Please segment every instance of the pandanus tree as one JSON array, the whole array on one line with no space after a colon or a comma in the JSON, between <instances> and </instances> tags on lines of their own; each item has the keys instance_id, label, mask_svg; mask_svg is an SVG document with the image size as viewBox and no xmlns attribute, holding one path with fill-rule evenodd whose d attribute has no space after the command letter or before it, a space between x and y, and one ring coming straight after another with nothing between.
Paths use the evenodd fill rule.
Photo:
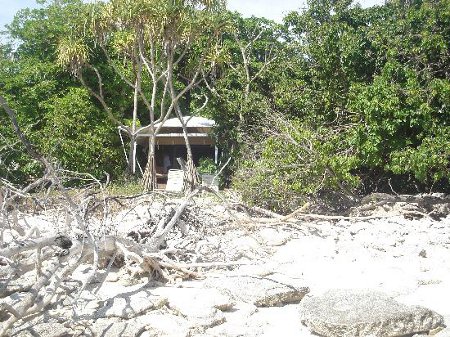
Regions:
<instances>
[{"instance_id":1,"label":"pandanus tree","mask_svg":"<svg viewBox=\"0 0 450 337\"><path fill-rule=\"evenodd\" d=\"M136 173L136 139L143 130L149 135L148 157L143 180L145 190L153 190L156 186L155 155L156 136L163 122L171 116L177 116L181 123L187 150L187 174L189 185L194 185L196 175L187 133L185 113L181 106L185 96L203 81L204 75L214 68L215 61L220 54L220 39L222 31L226 28L225 11L225 0L113 0L93 4L74 28L72 34L62 39L58 49L59 60L62 65L69 66L72 72L99 102L108 116L119 128L127 133L130 139L128 167L130 173ZM90 59L96 55L103 55L108 66L130 91L127 97L132 107L131 122L127 124L121 116L121 112L115 111L108 103L111 93L107 95L104 88L107 84L100 68L94 66ZM148 125L141 125L140 120L141 115L147 115L142 119L147 121Z\"/></svg>"}]
</instances>

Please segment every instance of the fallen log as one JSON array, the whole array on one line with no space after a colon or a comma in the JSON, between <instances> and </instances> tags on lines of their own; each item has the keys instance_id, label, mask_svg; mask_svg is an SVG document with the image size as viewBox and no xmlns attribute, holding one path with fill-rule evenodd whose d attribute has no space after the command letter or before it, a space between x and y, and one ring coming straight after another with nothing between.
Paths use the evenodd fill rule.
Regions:
<instances>
[{"instance_id":1,"label":"fallen log","mask_svg":"<svg viewBox=\"0 0 450 337\"><path fill-rule=\"evenodd\" d=\"M50 246L57 246L63 249L69 249L72 245L72 240L68 236L60 235L55 236L47 237L36 239L29 239L21 241L16 242L16 245L8 248L0 249L0 257L5 257L3 258L9 259L14 256L23 252L31 250L35 250Z\"/></svg>"}]
</instances>

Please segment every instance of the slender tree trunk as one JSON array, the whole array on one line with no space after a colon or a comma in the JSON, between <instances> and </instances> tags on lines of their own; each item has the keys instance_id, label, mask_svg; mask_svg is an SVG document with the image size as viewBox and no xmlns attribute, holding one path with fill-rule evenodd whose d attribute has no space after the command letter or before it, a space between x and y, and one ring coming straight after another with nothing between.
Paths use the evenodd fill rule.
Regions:
<instances>
[{"instance_id":1,"label":"slender tree trunk","mask_svg":"<svg viewBox=\"0 0 450 337\"><path fill-rule=\"evenodd\" d=\"M141 89L142 71L142 62L139 57L136 65L137 69L136 79L135 82L134 89L133 110L131 132L130 138L129 161L128 166L128 170L132 175L136 175L136 136L138 113L138 109L139 103L138 99L140 94ZM137 46L135 46L135 52L138 56Z\"/></svg>"},{"instance_id":2,"label":"slender tree trunk","mask_svg":"<svg viewBox=\"0 0 450 337\"><path fill-rule=\"evenodd\" d=\"M155 125L155 109L157 97L158 85L159 79L157 79L157 68L155 64L155 54L153 41L150 38L150 64L145 61L141 53L141 58L147 67L149 74L152 78L152 88L151 99L149 107L150 131L150 135L148 145L148 151L147 162L142 182L145 191L151 191L157 188L155 153L156 134ZM161 118L163 115L163 106L165 91L164 92L161 103ZM143 37L139 41L139 49L143 51Z\"/></svg>"},{"instance_id":3,"label":"slender tree trunk","mask_svg":"<svg viewBox=\"0 0 450 337\"><path fill-rule=\"evenodd\" d=\"M151 127L151 135L149 138L149 143L147 163L143 179L143 184L146 191L151 191L157 188L156 174L155 151L155 137L156 139L155 131L153 125Z\"/></svg>"},{"instance_id":4,"label":"slender tree trunk","mask_svg":"<svg viewBox=\"0 0 450 337\"><path fill-rule=\"evenodd\" d=\"M147 162L143 179L143 186L146 191L151 191L157 188L156 168L155 157L156 129L155 131L155 115L154 113L155 109L157 86L157 82L155 79L153 82L153 86L151 102L149 111L150 123L150 134L149 141Z\"/></svg>"},{"instance_id":5,"label":"slender tree trunk","mask_svg":"<svg viewBox=\"0 0 450 337\"><path fill-rule=\"evenodd\" d=\"M183 121L182 123L183 133L183 135L185 142L187 152L186 171L187 190L189 191L193 191L197 185L198 185L199 181L196 169L193 161L193 157L191 148L188 136L187 128ZM182 119L182 116L179 117Z\"/></svg>"},{"instance_id":6,"label":"slender tree trunk","mask_svg":"<svg viewBox=\"0 0 450 337\"><path fill-rule=\"evenodd\" d=\"M191 191L195 189L199 182L197 172L193 160L192 150L190 144L188 134L187 126L184 121L183 116L179 107L178 103L175 109L182 126L183 134L184 139L187 153L186 168L185 175L185 179L187 183L186 190Z\"/></svg>"},{"instance_id":7,"label":"slender tree trunk","mask_svg":"<svg viewBox=\"0 0 450 337\"><path fill-rule=\"evenodd\" d=\"M128 169L129 174L134 175L136 174L136 138L134 134L131 134L130 137L129 153L128 158L129 158L127 171Z\"/></svg>"},{"instance_id":8,"label":"slender tree trunk","mask_svg":"<svg viewBox=\"0 0 450 337\"><path fill-rule=\"evenodd\" d=\"M191 191L198 185L199 181L195 166L193 161L193 157L188 135L187 127L185 121L184 123L183 115L181 111L180 107L177 100L175 103L175 110L176 114L179 119L182 126L184 139L187 153L186 168L185 175L185 179L187 183L186 190ZM175 100L176 92L172 82L169 83L172 100Z\"/></svg>"}]
</instances>

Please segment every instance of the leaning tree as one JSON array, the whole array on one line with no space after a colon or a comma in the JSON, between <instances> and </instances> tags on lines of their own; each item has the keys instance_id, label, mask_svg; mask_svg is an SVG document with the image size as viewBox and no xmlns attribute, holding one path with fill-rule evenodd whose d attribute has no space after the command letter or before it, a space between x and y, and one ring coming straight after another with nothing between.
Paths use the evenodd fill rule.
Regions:
<instances>
[{"instance_id":1,"label":"leaning tree","mask_svg":"<svg viewBox=\"0 0 450 337\"><path fill-rule=\"evenodd\" d=\"M129 173L136 174L136 139L141 132L149 133L148 157L143 182L145 189L150 190L156 188L155 155L156 136L164 121L171 116L178 117L182 125L187 151L188 182L193 186L196 177L184 116L186 112L181 106L184 96L201 83L204 75L214 67L215 61L220 54L220 36L226 25L224 0L113 0L92 4L82 20L75 24L72 34L61 39L58 50L59 60L62 65L69 66L71 71L99 102L109 118L122 130L126 132L130 139L128 162ZM112 98L105 94L105 79L100 68L95 66L91 60L94 54L105 56L108 65L126 86L130 88L129 100L132 111L131 125L127 125L120 116L120 112L114 111L109 102ZM148 125L141 125L139 115L144 111Z\"/></svg>"}]
</instances>

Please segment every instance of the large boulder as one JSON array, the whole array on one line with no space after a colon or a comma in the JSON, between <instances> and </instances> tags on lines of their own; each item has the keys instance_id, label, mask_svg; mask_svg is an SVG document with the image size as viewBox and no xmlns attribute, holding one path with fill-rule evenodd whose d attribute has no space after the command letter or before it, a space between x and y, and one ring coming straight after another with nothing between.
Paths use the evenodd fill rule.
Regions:
<instances>
[{"instance_id":1,"label":"large boulder","mask_svg":"<svg viewBox=\"0 0 450 337\"><path fill-rule=\"evenodd\" d=\"M408 306L400 303L383 293L366 290L331 290L322 295L305 298L300 305L302 323L309 327L313 332L325 336L341 337L360 336L381 336L385 337L410 335L435 329L443 325L443 317L435 312L420 306Z\"/></svg>"}]
</instances>

